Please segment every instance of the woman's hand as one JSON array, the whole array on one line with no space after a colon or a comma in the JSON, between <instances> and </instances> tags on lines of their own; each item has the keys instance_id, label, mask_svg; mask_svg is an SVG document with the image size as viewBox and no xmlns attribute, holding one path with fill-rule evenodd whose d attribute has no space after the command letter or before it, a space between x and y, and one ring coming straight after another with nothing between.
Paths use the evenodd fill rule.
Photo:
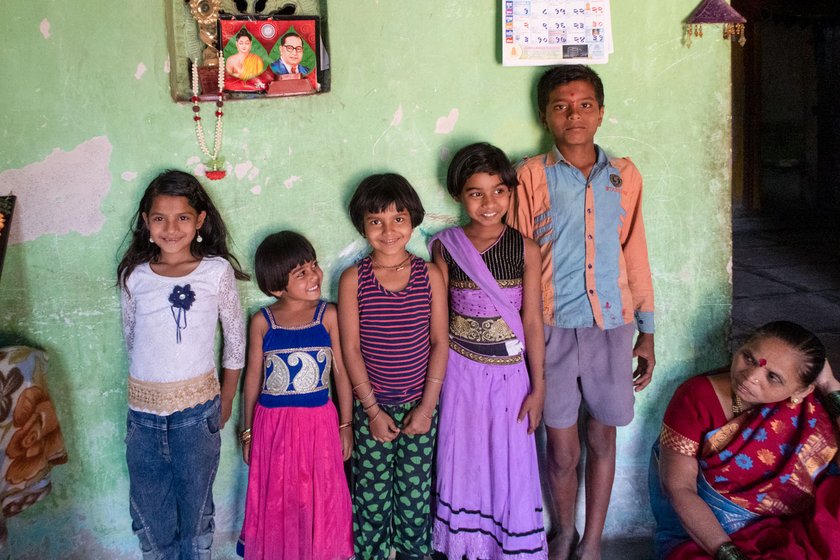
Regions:
<instances>
[{"instance_id":1,"label":"woman's hand","mask_svg":"<svg viewBox=\"0 0 840 560\"><path fill-rule=\"evenodd\" d=\"M536 430L541 420L544 403L544 391L533 391L524 399L518 415L517 421L521 423L527 415L528 421L528 434L533 434Z\"/></svg>"},{"instance_id":2,"label":"woman's hand","mask_svg":"<svg viewBox=\"0 0 840 560\"><path fill-rule=\"evenodd\" d=\"M406 415L403 422L403 433L407 435L419 435L428 433L430 431L434 410L429 411L422 407L422 405L417 405L410 410Z\"/></svg>"},{"instance_id":3,"label":"woman's hand","mask_svg":"<svg viewBox=\"0 0 840 560\"><path fill-rule=\"evenodd\" d=\"M353 431L352 426L348 426L339 430L340 440L341 440L342 448L343 460L346 461L350 458L352 453L354 442Z\"/></svg>"},{"instance_id":4,"label":"woman's hand","mask_svg":"<svg viewBox=\"0 0 840 560\"><path fill-rule=\"evenodd\" d=\"M396 425L393 419L383 410L379 408L378 412L368 418L369 428L372 436L375 441L382 443L393 441L399 434L400 430Z\"/></svg>"}]
</instances>

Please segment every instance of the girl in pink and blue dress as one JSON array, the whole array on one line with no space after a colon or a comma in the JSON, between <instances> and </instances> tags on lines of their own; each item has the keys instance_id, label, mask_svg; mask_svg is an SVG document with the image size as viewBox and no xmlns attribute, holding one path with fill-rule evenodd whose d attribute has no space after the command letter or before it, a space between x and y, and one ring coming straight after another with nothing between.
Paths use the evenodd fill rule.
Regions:
<instances>
[{"instance_id":1,"label":"girl in pink and blue dress","mask_svg":"<svg viewBox=\"0 0 840 560\"><path fill-rule=\"evenodd\" d=\"M227 248L227 230L213 202L195 177L180 171L166 171L153 180L142 197L130 235L130 244L118 267L124 335L129 361L126 455L130 484L130 511L133 527L145 559L210 559L214 529L214 509L212 490L220 455L220 429L229 418L245 354L245 331L235 279L249 279ZM219 322L223 327L222 385L216 373L215 336Z\"/></svg>"},{"instance_id":2,"label":"girl in pink and blue dress","mask_svg":"<svg viewBox=\"0 0 840 560\"><path fill-rule=\"evenodd\" d=\"M433 538L434 549L451 559L516 560L546 559L547 554L534 433L541 419L544 396L544 347L540 284L541 260L538 246L502 221L509 208L512 190L519 184L514 170L502 151L484 142L464 147L454 155L447 174L447 191L461 204L470 221L467 225L444 230L431 240L431 252L449 286L449 360L441 396Z\"/></svg>"},{"instance_id":3,"label":"girl in pink and blue dress","mask_svg":"<svg viewBox=\"0 0 840 560\"><path fill-rule=\"evenodd\" d=\"M352 393L343 365L335 306L321 299L322 274L313 246L302 236L288 230L268 236L258 247L255 258L255 274L259 287L265 294L276 298L275 303L261 309L252 317L244 391L244 430L240 435L244 461L250 465L244 524L236 551L247 560L297 559L302 560L345 560L353 556L350 496L342 462L349 458L353 444L351 416ZM340 416L330 398L330 376L334 378Z\"/></svg>"}]
</instances>

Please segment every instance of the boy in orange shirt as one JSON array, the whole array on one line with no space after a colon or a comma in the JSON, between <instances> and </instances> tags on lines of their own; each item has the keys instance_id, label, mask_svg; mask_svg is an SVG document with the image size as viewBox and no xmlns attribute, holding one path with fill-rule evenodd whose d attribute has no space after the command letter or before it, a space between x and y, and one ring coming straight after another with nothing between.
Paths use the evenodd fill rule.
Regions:
<instances>
[{"instance_id":1,"label":"boy in orange shirt","mask_svg":"<svg viewBox=\"0 0 840 560\"><path fill-rule=\"evenodd\" d=\"M555 140L551 152L526 160L518 170L520 187L514 191L514 203L507 222L540 244L542 263L542 285L546 348L546 400L544 415L547 433L549 482L558 528L550 547L550 558L564 560L568 558L599 559L601 542L615 471L616 427L629 424L633 417L634 391L642 391L650 382L655 362L654 346L653 293L641 207L642 178L629 158L610 158L593 140L604 114L603 84L594 70L580 65L552 67L539 80L537 98L541 120ZM579 540L575 525L575 507L578 485L576 469L581 455L577 422L582 402L586 409L585 441L587 453L585 472L586 508L584 536ZM638 358L637 368L633 372L632 357ZM636 328L640 332L633 345Z\"/></svg>"}]
</instances>

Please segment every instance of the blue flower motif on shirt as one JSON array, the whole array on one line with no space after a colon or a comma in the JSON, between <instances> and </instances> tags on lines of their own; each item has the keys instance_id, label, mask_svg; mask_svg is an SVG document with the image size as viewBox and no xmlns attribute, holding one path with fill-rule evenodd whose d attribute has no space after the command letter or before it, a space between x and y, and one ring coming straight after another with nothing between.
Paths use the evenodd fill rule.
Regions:
<instances>
[{"instance_id":1,"label":"blue flower motif on shirt","mask_svg":"<svg viewBox=\"0 0 840 560\"><path fill-rule=\"evenodd\" d=\"M728 480L728 478L724 476L718 475L716 475L715 478L715 482L727 482Z\"/></svg>"},{"instance_id":2,"label":"blue flower motif on shirt","mask_svg":"<svg viewBox=\"0 0 840 560\"><path fill-rule=\"evenodd\" d=\"M731 457L732 457L733 453L732 452L728 450L724 450L719 454L719 458L721 461L725 461Z\"/></svg>"},{"instance_id":3,"label":"blue flower motif on shirt","mask_svg":"<svg viewBox=\"0 0 840 560\"><path fill-rule=\"evenodd\" d=\"M759 503L761 503L766 496L768 494L764 493L760 493L756 495L756 501Z\"/></svg>"},{"instance_id":4,"label":"blue flower motif on shirt","mask_svg":"<svg viewBox=\"0 0 840 560\"><path fill-rule=\"evenodd\" d=\"M779 479L782 484L786 484L791 477L790 473L779 477Z\"/></svg>"},{"instance_id":5,"label":"blue flower motif on shirt","mask_svg":"<svg viewBox=\"0 0 840 560\"><path fill-rule=\"evenodd\" d=\"M779 445L780 454L781 453L783 457L787 457L789 453L790 449L789 445L785 443L783 443Z\"/></svg>"},{"instance_id":6,"label":"blue flower motif on shirt","mask_svg":"<svg viewBox=\"0 0 840 560\"><path fill-rule=\"evenodd\" d=\"M741 468L745 470L749 470L753 467L753 463L752 459L748 456L744 454L740 454L735 457L735 461L737 465Z\"/></svg>"},{"instance_id":7,"label":"blue flower motif on shirt","mask_svg":"<svg viewBox=\"0 0 840 560\"><path fill-rule=\"evenodd\" d=\"M798 427L798 417L794 416L792 417L791 418L791 422L794 427Z\"/></svg>"},{"instance_id":8,"label":"blue flower motif on shirt","mask_svg":"<svg viewBox=\"0 0 840 560\"><path fill-rule=\"evenodd\" d=\"M756 433L755 439L760 442L764 442L767 438L767 433L765 429L766 428L759 428Z\"/></svg>"},{"instance_id":9,"label":"blue flower motif on shirt","mask_svg":"<svg viewBox=\"0 0 840 560\"><path fill-rule=\"evenodd\" d=\"M810 418L812 419L808 420L808 423L811 428L814 428L816 424L817 420L816 418Z\"/></svg>"},{"instance_id":10,"label":"blue flower motif on shirt","mask_svg":"<svg viewBox=\"0 0 840 560\"><path fill-rule=\"evenodd\" d=\"M175 285L168 298L171 312L176 324L176 341L179 345L181 341L181 331L187 327L187 312L195 301L195 293L191 288L190 283L183 286Z\"/></svg>"},{"instance_id":11,"label":"blue flower motif on shirt","mask_svg":"<svg viewBox=\"0 0 840 560\"><path fill-rule=\"evenodd\" d=\"M750 428L745 428L742 433L742 437L744 440L748 440L753 433L753 430Z\"/></svg>"},{"instance_id":12,"label":"blue flower motif on shirt","mask_svg":"<svg viewBox=\"0 0 840 560\"><path fill-rule=\"evenodd\" d=\"M769 414L771 410L771 408L769 407L762 407L761 411L760 412L762 416L766 418Z\"/></svg>"}]
</instances>

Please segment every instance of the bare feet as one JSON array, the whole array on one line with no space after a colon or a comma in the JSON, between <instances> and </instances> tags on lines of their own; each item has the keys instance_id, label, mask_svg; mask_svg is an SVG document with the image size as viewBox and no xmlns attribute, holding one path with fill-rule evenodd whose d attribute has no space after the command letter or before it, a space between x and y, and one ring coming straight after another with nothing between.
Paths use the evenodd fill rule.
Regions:
<instances>
[{"instance_id":1,"label":"bare feet","mask_svg":"<svg viewBox=\"0 0 840 560\"><path fill-rule=\"evenodd\" d=\"M596 543L595 545L588 545L584 540L577 545L573 557L574 560L601 560L601 554L600 543Z\"/></svg>"},{"instance_id":2,"label":"bare feet","mask_svg":"<svg viewBox=\"0 0 840 560\"><path fill-rule=\"evenodd\" d=\"M576 548L579 540L579 535L576 530L568 535L555 534L549 541L548 560L570 560L574 557L572 555Z\"/></svg>"}]
</instances>

